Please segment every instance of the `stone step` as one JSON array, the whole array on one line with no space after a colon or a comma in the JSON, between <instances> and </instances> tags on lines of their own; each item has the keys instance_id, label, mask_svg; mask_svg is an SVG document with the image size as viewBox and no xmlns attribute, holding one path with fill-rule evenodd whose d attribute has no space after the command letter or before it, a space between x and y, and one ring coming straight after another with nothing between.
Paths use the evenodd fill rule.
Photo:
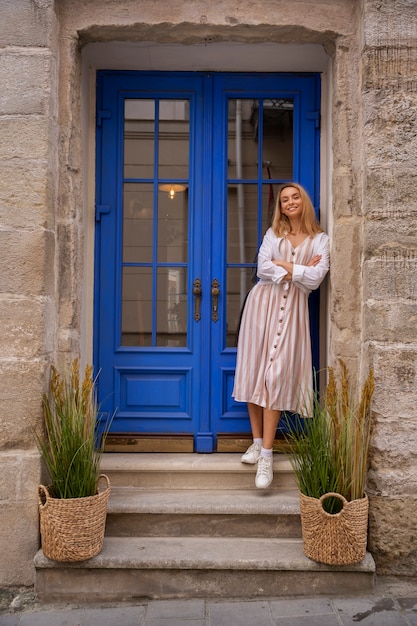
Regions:
<instances>
[{"instance_id":1,"label":"stone step","mask_svg":"<svg viewBox=\"0 0 417 626\"><path fill-rule=\"evenodd\" d=\"M350 566L328 566L316 563L304 556L301 539L274 538L174 537L106 537L102 551L97 557L80 563L61 564L48 560L40 549L35 558L36 576L36 592L40 600L89 602L112 601L167 598L245 598L346 593L353 594L370 592L374 586L375 564L369 553L361 563Z\"/></svg>"},{"instance_id":2,"label":"stone step","mask_svg":"<svg viewBox=\"0 0 417 626\"><path fill-rule=\"evenodd\" d=\"M256 466L240 463L241 454L231 453L197 454L167 453L105 453L102 458L101 469L109 478L112 486L119 486L140 487L146 489L213 489L253 489L256 471ZM296 488L296 482L288 455L274 454L274 479L269 491L276 489L289 489Z\"/></svg>"},{"instance_id":3,"label":"stone step","mask_svg":"<svg viewBox=\"0 0 417 626\"><path fill-rule=\"evenodd\" d=\"M108 507L106 536L196 536L225 537L301 537L301 526L299 514L299 498L297 490L246 490L242 489L230 490L222 489L218 490L188 489L159 490L112 486Z\"/></svg>"}]
</instances>

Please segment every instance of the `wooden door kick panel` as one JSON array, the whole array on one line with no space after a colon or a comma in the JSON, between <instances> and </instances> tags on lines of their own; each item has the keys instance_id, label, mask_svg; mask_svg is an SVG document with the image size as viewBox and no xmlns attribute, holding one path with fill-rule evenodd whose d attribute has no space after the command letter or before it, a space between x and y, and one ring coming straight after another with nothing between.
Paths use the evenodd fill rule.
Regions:
<instances>
[{"instance_id":1,"label":"wooden door kick panel","mask_svg":"<svg viewBox=\"0 0 417 626\"><path fill-rule=\"evenodd\" d=\"M104 452L141 452L154 453L158 452L175 453L192 453L194 449L193 435L181 435L173 434L165 435L143 434L111 434L106 437Z\"/></svg>"},{"instance_id":2,"label":"wooden door kick panel","mask_svg":"<svg viewBox=\"0 0 417 626\"><path fill-rule=\"evenodd\" d=\"M148 453L194 453L194 441L192 435L182 434L169 434L165 435L147 434L119 434L115 433L107 436L105 441L104 452L130 452L135 453L139 452ZM224 453L238 453L243 454L252 442L252 438L250 434L223 434L218 436L217 441L217 452ZM288 445L283 436L278 436L274 443L274 452L279 453L284 453L288 451Z\"/></svg>"},{"instance_id":3,"label":"wooden door kick panel","mask_svg":"<svg viewBox=\"0 0 417 626\"><path fill-rule=\"evenodd\" d=\"M243 454L252 442L252 434L219 434L217 438L217 452L232 453L234 452ZM284 435L278 435L274 442L273 449L275 453L286 453L289 449L289 445L286 441Z\"/></svg>"}]
</instances>

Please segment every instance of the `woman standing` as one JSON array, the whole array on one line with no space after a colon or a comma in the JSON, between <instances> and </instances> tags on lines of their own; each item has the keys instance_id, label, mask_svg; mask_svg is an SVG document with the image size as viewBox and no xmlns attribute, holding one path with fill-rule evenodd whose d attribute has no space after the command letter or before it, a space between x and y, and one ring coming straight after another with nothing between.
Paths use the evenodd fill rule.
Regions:
<instances>
[{"instance_id":1,"label":"woman standing","mask_svg":"<svg viewBox=\"0 0 417 626\"><path fill-rule=\"evenodd\" d=\"M282 411L296 412L306 417L311 416L312 384L312 363L308 303L308 297L311 291L318 288L329 269L329 238L323 231L316 219L312 203L306 191L298 183L288 183L280 189L271 226L265 235L258 254L258 282L249 293L244 309L239 334L234 388L232 394L236 401L247 403L251 426L253 442L241 459L243 463L258 464L255 483L258 488L266 488L271 484L273 476L272 450L277 428Z\"/></svg>"}]
</instances>

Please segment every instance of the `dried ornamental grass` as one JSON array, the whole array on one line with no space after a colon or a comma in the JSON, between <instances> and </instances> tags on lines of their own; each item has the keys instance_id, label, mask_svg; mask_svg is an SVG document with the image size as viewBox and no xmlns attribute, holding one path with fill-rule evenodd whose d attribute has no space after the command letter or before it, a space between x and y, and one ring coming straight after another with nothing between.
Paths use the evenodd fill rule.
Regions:
<instances>
[{"instance_id":1,"label":"dried ornamental grass","mask_svg":"<svg viewBox=\"0 0 417 626\"><path fill-rule=\"evenodd\" d=\"M94 379L92 373L92 367L88 365L85 369L84 378L80 381L80 371L79 362L76 358L70 365L69 372L60 374L54 365L52 367L48 391L43 395L44 435L36 435L37 443L51 478L50 495L56 498L77 498L91 496L97 493L97 485L100 472L100 460L103 449L103 443L99 444L97 438L97 425L98 409Z\"/></svg>"},{"instance_id":2,"label":"dried ornamental grass","mask_svg":"<svg viewBox=\"0 0 417 626\"><path fill-rule=\"evenodd\" d=\"M349 502L363 497L367 473L371 432L371 402L374 390L374 378L371 369L361 391L360 400L349 382L348 372L345 364L341 361L341 375L338 384L334 368L328 367L328 382L322 406L316 393L313 399L313 415L311 419L299 420L296 429L287 434L287 439L290 445L291 461L301 493L309 497L318 498L329 492L339 493ZM328 513L337 513L342 506L338 498L328 498L322 505Z\"/></svg>"},{"instance_id":3,"label":"dried ornamental grass","mask_svg":"<svg viewBox=\"0 0 417 626\"><path fill-rule=\"evenodd\" d=\"M371 431L371 402L374 391L374 379L373 370L371 369L361 391L360 402L358 403L357 396L349 381L349 376L345 363L341 360L341 374L339 386L337 386L334 368L328 367L329 379L325 396L325 412L330 421L330 441L332 445L335 462L339 467L339 483L337 492L342 494L349 502L362 497L364 492L367 472Z\"/></svg>"}]
</instances>

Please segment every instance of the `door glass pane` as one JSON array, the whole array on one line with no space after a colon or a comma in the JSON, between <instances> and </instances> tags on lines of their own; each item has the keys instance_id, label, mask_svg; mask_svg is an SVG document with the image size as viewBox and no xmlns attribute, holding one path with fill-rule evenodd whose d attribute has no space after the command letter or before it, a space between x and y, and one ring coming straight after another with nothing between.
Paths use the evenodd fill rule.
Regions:
<instances>
[{"instance_id":1,"label":"door glass pane","mask_svg":"<svg viewBox=\"0 0 417 626\"><path fill-rule=\"evenodd\" d=\"M152 268L148 267L124 267L122 277L122 324L121 341L122 346L148 346L152 345Z\"/></svg>"},{"instance_id":2,"label":"door glass pane","mask_svg":"<svg viewBox=\"0 0 417 626\"><path fill-rule=\"evenodd\" d=\"M262 166L263 178L281 179L292 180L293 176L293 118L294 102L290 99L266 99L262 101L263 119ZM254 117L259 116L259 111L254 110Z\"/></svg>"},{"instance_id":3,"label":"door glass pane","mask_svg":"<svg viewBox=\"0 0 417 626\"><path fill-rule=\"evenodd\" d=\"M258 226L257 195L258 187L254 185L237 184L228 186L228 238L227 257L229 263L249 263L254 262L258 249ZM279 186L268 183L262 186L262 197L261 201L262 211L262 234L271 226L276 199L278 194Z\"/></svg>"},{"instance_id":4,"label":"door glass pane","mask_svg":"<svg viewBox=\"0 0 417 626\"><path fill-rule=\"evenodd\" d=\"M228 185L228 218L227 225L228 229L227 250L228 263L249 263L254 261L258 246L258 189L257 185L245 184L238 183Z\"/></svg>"},{"instance_id":5,"label":"door glass pane","mask_svg":"<svg viewBox=\"0 0 417 626\"><path fill-rule=\"evenodd\" d=\"M160 100L159 106L159 178L168 179L179 179L188 178L189 166L189 100Z\"/></svg>"},{"instance_id":6,"label":"door glass pane","mask_svg":"<svg viewBox=\"0 0 417 626\"><path fill-rule=\"evenodd\" d=\"M153 236L153 185L144 183L125 183L123 197L123 263L148 263L152 262L153 247L152 248Z\"/></svg>"},{"instance_id":7,"label":"door glass pane","mask_svg":"<svg viewBox=\"0 0 417 626\"><path fill-rule=\"evenodd\" d=\"M227 312L226 327L226 347L236 347L237 332L242 308L247 294L252 286L257 282L256 271L256 264L252 267L240 268L229 268L227 272L227 283L226 308Z\"/></svg>"},{"instance_id":8,"label":"door glass pane","mask_svg":"<svg viewBox=\"0 0 417 626\"><path fill-rule=\"evenodd\" d=\"M271 225L276 202L280 186L281 185L268 183L262 186L262 236Z\"/></svg>"},{"instance_id":9,"label":"door glass pane","mask_svg":"<svg viewBox=\"0 0 417 626\"><path fill-rule=\"evenodd\" d=\"M124 178L153 178L154 164L155 106L154 100L141 100L134 99L125 101L124 130Z\"/></svg>"},{"instance_id":10,"label":"door glass pane","mask_svg":"<svg viewBox=\"0 0 417 626\"><path fill-rule=\"evenodd\" d=\"M258 179L258 173L259 153L261 156L261 169L263 178L291 180L293 176L293 117L294 103L292 99L276 98L272 99L230 99L228 107L228 179ZM261 145L259 150L260 139Z\"/></svg>"},{"instance_id":11,"label":"door glass pane","mask_svg":"<svg viewBox=\"0 0 417 626\"><path fill-rule=\"evenodd\" d=\"M228 108L228 178L237 179L256 179L258 175L258 154L257 131L257 121L253 113L259 110L259 100L231 99L230 98Z\"/></svg>"},{"instance_id":12,"label":"door glass pane","mask_svg":"<svg viewBox=\"0 0 417 626\"><path fill-rule=\"evenodd\" d=\"M275 98L262 98L260 99L230 99L228 106L228 153L227 157L228 187L227 210L227 276L226 347L233 346L242 303L253 280L257 282L256 271L257 252L264 234L271 224L280 183L293 178L293 117L294 103L293 99ZM247 264L253 264L254 272Z\"/></svg>"},{"instance_id":13,"label":"door glass pane","mask_svg":"<svg viewBox=\"0 0 417 626\"><path fill-rule=\"evenodd\" d=\"M122 271L121 344L125 346L182 347L187 345L187 311L186 288L188 253L188 226L189 210L188 206L190 131L190 100L156 99L129 99L125 101L124 116L124 158Z\"/></svg>"},{"instance_id":14,"label":"door glass pane","mask_svg":"<svg viewBox=\"0 0 417 626\"><path fill-rule=\"evenodd\" d=\"M178 263L183 263L187 261L188 239L188 195L186 185L171 185L169 193L163 190L158 192L158 262Z\"/></svg>"},{"instance_id":15,"label":"door glass pane","mask_svg":"<svg viewBox=\"0 0 417 626\"><path fill-rule=\"evenodd\" d=\"M187 314L187 273L186 268L173 267L173 268L164 267L158 269L157 278L157 346L186 347Z\"/></svg>"}]
</instances>

